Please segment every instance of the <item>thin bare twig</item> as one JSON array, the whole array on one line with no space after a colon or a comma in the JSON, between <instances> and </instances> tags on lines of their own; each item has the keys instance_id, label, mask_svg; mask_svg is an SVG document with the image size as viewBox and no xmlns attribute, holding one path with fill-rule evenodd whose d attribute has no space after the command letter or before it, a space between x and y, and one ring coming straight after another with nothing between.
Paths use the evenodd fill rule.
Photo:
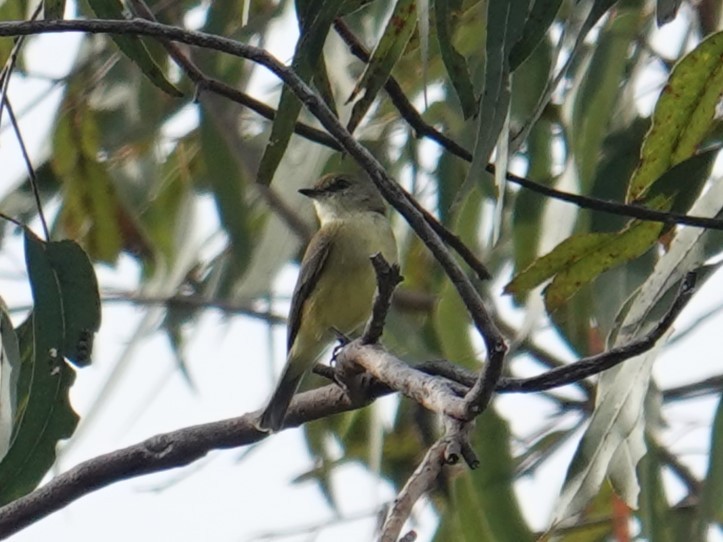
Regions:
<instances>
[{"instance_id":1,"label":"thin bare twig","mask_svg":"<svg viewBox=\"0 0 723 542\"><path fill-rule=\"evenodd\" d=\"M15 133L27 171L31 188L44 234L46 240L50 240L48 225L42 207L42 203L39 190L37 177L29 156L19 125L12 106L7 97L3 95L3 101Z\"/></svg>"},{"instance_id":2,"label":"thin bare twig","mask_svg":"<svg viewBox=\"0 0 723 542\"><path fill-rule=\"evenodd\" d=\"M376 344L383 333L386 317L391 304L392 295L396 287L403 279L400 273L400 267L396 264L390 265L380 253L376 253L370 259L375 270L377 281L377 289L373 304L372 314L365 328L361 338L362 344Z\"/></svg>"},{"instance_id":3,"label":"thin bare twig","mask_svg":"<svg viewBox=\"0 0 723 542\"><path fill-rule=\"evenodd\" d=\"M1 98L0 103L0 124L3 109L7 109L11 124L20 148L21 152L26 167L31 188L35 201L44 234L46 240L50 240L49 231L42 207L36 174L31 162L17 119L7 95L9 86L10 78L16 64L18 56L24 42L24 37L20 37L15 42L0 76L0 94ZM36 19L40 15L43 4L39 2L31 16L31 21Z\"/></svg>"},{"instance_id":4,"label":"thin bare twig","mask_svg":"<svg viewBox=\"0 0 723 542\"><path fill-rule=\"evenodd\" d=\"M218 309L225 313L242 315L260 319L272 324L282 325L286 323L286 317L267 311L254 309L251 303L243 303L217 299L209 299L201 295L152 296L130 292L116 292L103 295L101 299L102 303L119 302L140 305L163 305L170 309Z\"/></svg>"},{"instance_id":5,"label":"thin bare twig","mask_svg":"<svg viewBox=\"0 0 723 542\"><path fill-rule=\"evenodd\" d=\"M695 273L688 273L681 284L677 297L665 315L648 334L639 340L629 344L613 348L605 352L582 359L574 363L554 369L536 377L521 379L501 379L497 392L501 393L520 392L524 393L549 389L573 383L590 376L599 373L651 349L655 344L670 328L675 320L692 296L695 289Z\"/></svg>"}]
</instances>

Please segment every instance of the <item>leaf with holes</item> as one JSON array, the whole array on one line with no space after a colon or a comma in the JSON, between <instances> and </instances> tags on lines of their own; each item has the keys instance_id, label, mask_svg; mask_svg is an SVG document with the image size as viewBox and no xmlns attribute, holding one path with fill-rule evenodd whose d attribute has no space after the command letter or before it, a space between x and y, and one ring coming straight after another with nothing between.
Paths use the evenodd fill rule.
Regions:
<instances>
[{"instance_id":1,"label":"leaf with holes","mask_svg":"<svg viewBox=\"0 0 723 542\"><path fill-rule=\"evenodd\" d=\"M723 93L723 64L720 60L723 55L723 32L719 32L708 37L674 67L656 104L652 119L652 125L644 141L639 164L630 181L627 197L628 202L639 200L657 178L672 167L693 155L715 121L716 106Z\"/></svg>"}]
</instances>

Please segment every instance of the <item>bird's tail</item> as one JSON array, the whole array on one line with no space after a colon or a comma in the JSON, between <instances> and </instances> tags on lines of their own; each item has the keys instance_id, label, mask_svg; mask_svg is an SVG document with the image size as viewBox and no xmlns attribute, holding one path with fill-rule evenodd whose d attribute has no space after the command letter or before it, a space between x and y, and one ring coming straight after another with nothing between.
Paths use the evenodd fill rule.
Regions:
<instances>
[{"instance_id":1,"label":"bird's tail","mask_svg":"<svg viewBox=\"0 0 723 542\"><path fill-rule=\"evenodd\" d=\"M299 372L297 367L292 363L287 363L285 370L267 406L263 412L258 423L258 427L261 431L268 432L276 432L281 428L289 405L299 385L304 373L303 371Z\"/></svg>"}]
</instances>

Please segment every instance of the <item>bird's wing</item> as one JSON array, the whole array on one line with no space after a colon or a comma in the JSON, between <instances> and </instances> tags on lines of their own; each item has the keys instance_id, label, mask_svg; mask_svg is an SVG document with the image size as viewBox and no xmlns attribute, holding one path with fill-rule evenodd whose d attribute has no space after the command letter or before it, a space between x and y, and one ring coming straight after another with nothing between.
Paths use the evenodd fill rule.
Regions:
<instances>
[{"instance_id":1,"label":"bird's wing","mask_svg":"<svg viewBox=\"0 0 723 542\"><path fill-rule=\"evenodd\" d=\"M312 239L302 259L301 270L294 290L288 319L287 348L291 349L301 324L301 315L305 301L316 286L331 249L331 236L322 236L317 234Z\"/></svg>"}]
</instances>

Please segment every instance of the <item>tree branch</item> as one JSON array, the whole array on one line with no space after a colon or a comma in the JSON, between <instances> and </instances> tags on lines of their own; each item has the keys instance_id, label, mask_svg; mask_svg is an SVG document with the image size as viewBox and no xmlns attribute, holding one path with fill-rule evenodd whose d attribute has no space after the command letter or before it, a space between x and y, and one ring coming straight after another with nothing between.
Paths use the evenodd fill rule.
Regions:
<instances>
[{"instance_id":1,"label":"tree branch","mask_svg":"<svg viewBox=\"0 0 723 542\"><path fill-rule=\"evenodd\" d=\"M0 508L0 538L5 538L88 493L126 479L186 465L206 455L209 451L247 445L263 439L266 435L257 431L253 423L259 412L252 412L238 418L195 426L156 436L138 444L88 460L59 475L42 487ZM377 345L364 345L358 340L345 346L338 355L348 363L355 363L365 368L378 379L364 387L365 395L348 396L335 384L297 395L292 402L285 420L285 427L293 427L334 414L364 407L379 397L398 390L426 407L447 417L463 421L467 419L466 402L460 398L458 385L475 386L479 380L474 374L452 364L437 361L412 367L384 351ZM670 326L694 291L689 275L681 287L681 291L671 308L655 329L639 341L527 379L501 379L496 390L502 393L538 391L568 384L576 378L584 378L603 371L651 348ZM448 455L460 455L471 465L477 463L472 450L461 442L458 454L446 447Z\"/></svg>"},{"instance_id":2,"label":"tree branch","mask_svg":"<svg viewBox=\"0 0 723 542\"><path fill-rule=\"evenodd\" d=\"M85 461L57 476L40 488L0 508L0 539L6 538L42 518L62 508L85 495L114 483L131 478L187 465L201 458L211 451L245 446L263 440L267 435L258 431L253 424L260 412L252 412L237 418L193 426L154 436L142 442ZM285 427L297 426L307 422L365 406L375 397L375 389L362 401L354 403L334 384L313 391L300 394L294 398L285 421ZM385 391L377 387L377 393Z\"/></svg>"}]
</instances>

